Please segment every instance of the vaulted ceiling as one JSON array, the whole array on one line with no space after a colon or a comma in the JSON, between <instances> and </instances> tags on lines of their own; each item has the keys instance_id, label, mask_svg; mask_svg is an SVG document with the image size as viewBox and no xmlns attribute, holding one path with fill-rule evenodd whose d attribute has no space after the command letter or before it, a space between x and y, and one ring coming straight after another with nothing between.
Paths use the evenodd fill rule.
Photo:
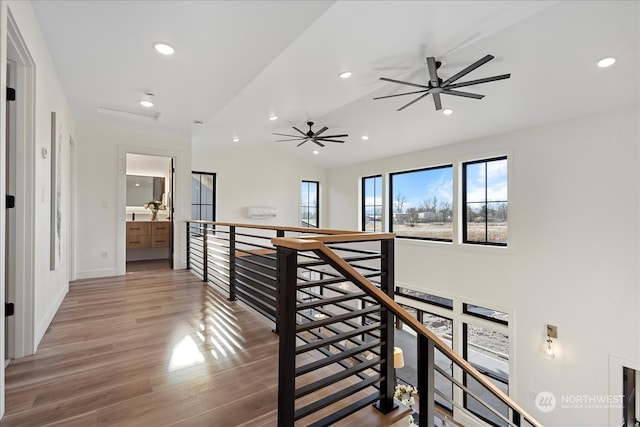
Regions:
<instances>
[{"instance_id":1,"label":"vaulted ceiling","mask_svg":"<svg viewBox=\"0 0 640 427\"><path fill-rule=\"evenodd\" d=\"M562 120L639 103L640 10L638 1L288 1L46 1L32 2L72 110L77 121L191 135L194 151L237 145L269 144L275 150L288 150L318 165L330 168ZM443 62L438 74L446 79L489 53L496 57L459 81L510 73L512 78L464 88L470 92L486 95L482 100L443 95L443 105L455 111L448 117L435 110L431 95L398 113L397 108L414 99L412 95L373 101L373 97L412 91L411 87L380 81L380 76L425 85L429 79L424 59L431 55ZM296 148L296 142L277 143L273 133L295 133L292 126L305 130L308 119L315 122L314 130L328 126L327 134L350 134L345 144L328 143L314 156L311 142ZM160 115L155 119L128 113L108 114L107 109L149 113L137 103L145 92L155 93L153 111ZM166 58L152 50L155 41L170 42L176 53ZM618 60L611 68L599 69L595 62L610 55ZM340 79L337 74L348 69L354 74L348 79Z\"/></svg>"}]
</instances>

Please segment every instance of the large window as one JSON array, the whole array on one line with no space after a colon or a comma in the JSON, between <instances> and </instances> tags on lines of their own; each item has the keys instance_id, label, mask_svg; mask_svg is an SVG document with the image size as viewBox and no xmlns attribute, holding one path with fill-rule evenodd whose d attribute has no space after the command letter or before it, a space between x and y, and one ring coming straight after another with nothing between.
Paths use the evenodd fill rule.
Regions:
<instances>
[{"instance_id":1,"label":"large window","mask_svg":"<svg viewBox=\"0 0 640 427\"><path fill-rule=\"evenodd\" d=\"M508 210L507 187L507 157L496 158L465 163L463 165L463 242L471 243L507 246L507 214Z\"/></svg>"},{"instance_id":2,"label":"large window","mask_svg":"<svg viewBox=\"0 0 640 427\"><path fill-rule=\"evenodd\" d=\"M319 182L315 181L301 181L301 227L319 228Z\"/></svg>"},{"instance_id":3,"label":"large window","mask_svg":"<svg viewBox=\"0 0 640 427\"><path fill-rule=\"evenodd\" d=\"M196 172L192 172L192 177L191 188L192 192L191 201L191 219L196 220L215 221L215 191L216 177L214 173Z\"/></svg>"},{"instance_id":4,"label":"large window","mask_svg":"<svg viewBox=\"0 0 640 427\"><path fill-rule=\"evenodd\" d=\"M362 214L362 231L382 231L382 178L381 174L376 176L373 176L362 178L362 206L361 210Z\"/></svg>"},{"instance_id":5,"label":"large window","mask_svg":"<svg viewBox=\"0 0 640 427\"><path fill-rule=\"evenodd\" d=\"M453 167L450 165L439 167L390 174L390 193L389 213L391 220L391 230L399 237L447 241L453 241L453 218L452 205L453 183Z\"/></svg>"}]
</instances>

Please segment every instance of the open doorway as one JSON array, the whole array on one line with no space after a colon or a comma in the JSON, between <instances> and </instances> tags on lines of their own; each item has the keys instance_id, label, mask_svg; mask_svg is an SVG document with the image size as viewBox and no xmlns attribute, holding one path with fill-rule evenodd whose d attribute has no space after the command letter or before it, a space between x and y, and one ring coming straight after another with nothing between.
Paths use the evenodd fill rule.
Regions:
<instances>
[{"instance_id":1,"label":"open doorway","mask_svg":"<svg viewBox=\"0 0 640 427\"><path fill-rule=\"evenodd\" d=\"M172 268L173 262L173 219L174 171L172 158L160 156L126 153L126 273L163 270Z\"/></svg>"}]
</instances>

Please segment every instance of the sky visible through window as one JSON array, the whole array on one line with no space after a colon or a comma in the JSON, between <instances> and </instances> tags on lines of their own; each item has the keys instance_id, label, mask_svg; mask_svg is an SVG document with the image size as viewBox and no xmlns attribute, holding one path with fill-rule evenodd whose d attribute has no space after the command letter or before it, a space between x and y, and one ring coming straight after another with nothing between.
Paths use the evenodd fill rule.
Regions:
<instances>
[{"instance_id":1,"label":"sky visible through window","mask_svg":"<svg viewBox=\"0 0 640 427\"><path fill-rule=\"evenodd\" d=\"M405 201L402 207L403 212L410 208L420 208L425 201L431 201L435 198L440 202L447 202L451 205L453 196L452 192L453 188L453 172L451 167L431 169L414 172L393 175L393 210L398 213L398 196L404 197Z\"/></svg>"}]
</instances>

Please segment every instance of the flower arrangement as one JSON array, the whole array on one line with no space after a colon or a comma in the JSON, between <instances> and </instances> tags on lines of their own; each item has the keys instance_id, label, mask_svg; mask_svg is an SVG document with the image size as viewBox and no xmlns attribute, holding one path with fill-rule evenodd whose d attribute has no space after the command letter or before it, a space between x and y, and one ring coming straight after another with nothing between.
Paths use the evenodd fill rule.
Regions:
<instances>
[{"instance_id":1,"label":"flower arrangement","mask_svg":"<svg viewBox=\"0 0 640 427\"><path fill-rule=\"evenodd\" d=\"M166 206L160 201L153 201L153 200L144 204L144 208L146 209L150 209L152 211L165 210Z\"/></svg>"},{"instance_id":2,"label":"flower arrangement","mask_svg":"<svg viewBox=\"0 0 640 427\"><path fill-rule=\"evenodd\" d=\"M395 389L394 396L395 400L396 399L406 406L411 410L415 404L415 400L414 396L418 393L418 389L410 385L398 384ZM413 413L409 415L409 425L417 425L414 418Z\"/></svg>"}]
</instances>

